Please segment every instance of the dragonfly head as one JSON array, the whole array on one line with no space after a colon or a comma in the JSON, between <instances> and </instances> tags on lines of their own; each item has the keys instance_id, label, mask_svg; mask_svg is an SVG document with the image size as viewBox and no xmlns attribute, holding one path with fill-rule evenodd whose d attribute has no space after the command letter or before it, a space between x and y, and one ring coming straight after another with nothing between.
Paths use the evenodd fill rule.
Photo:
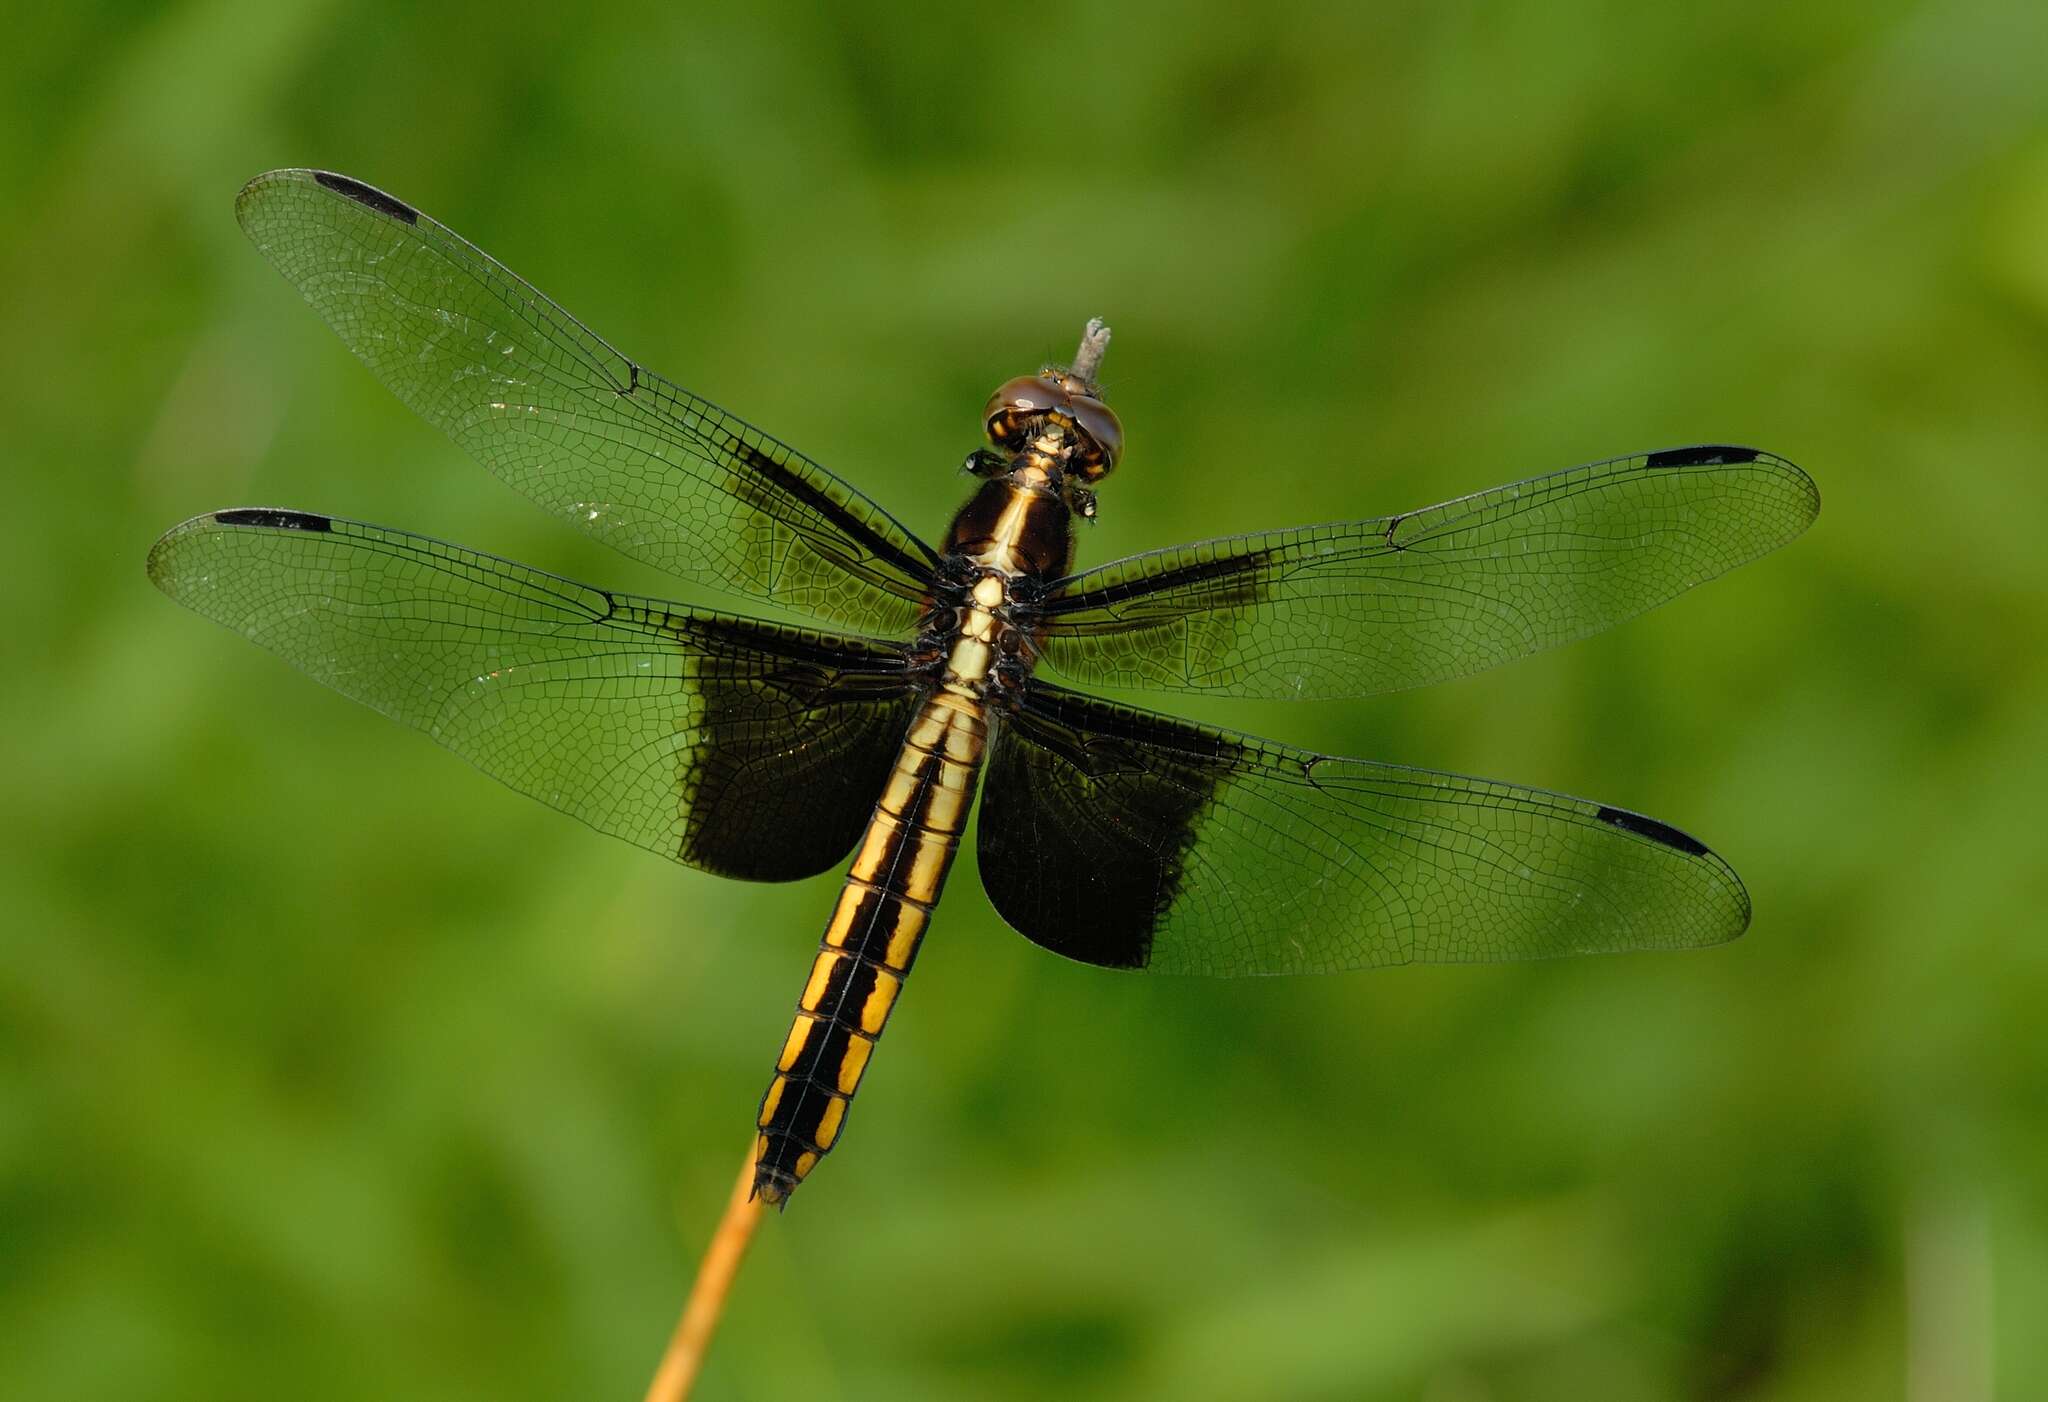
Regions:
<instances>
[{"instance_id":1,"label":"dragonfly head","mask_svg":"<svg viewBox=\"0 0 2048 1402\"><path fill-rule=\"evenodd\" d=\"M1049 434L1057 441L1057 453L1064 473L1088 485L1099 481L1115 469L1123 454L1123 432L1117 416L1103 401L1094 375L1109 340L1109 329L1098 319L1089 322L1072 367L1048 366L1037 375L1014 378L995 390L984 411L984 430L994 447L1013 453L1021 451L1034 440Z\"/></svg>"},{"instance_id":2,"label":"dragonfly head","mask_svg":"<svg viewBox=\"0 0 2048 1402\"><path fill-rule=\"evenodd\" d=\"M1059 440L1064 469L1088 483L1098 481L1114 469L1122 454L1122 428L1114 412L1070 374L1051 368L1040 375L1011 379L992 395L984 412L984 428L990 442L998 448L1015 453L1050 432Z\"/></svg>"}]
</instances>

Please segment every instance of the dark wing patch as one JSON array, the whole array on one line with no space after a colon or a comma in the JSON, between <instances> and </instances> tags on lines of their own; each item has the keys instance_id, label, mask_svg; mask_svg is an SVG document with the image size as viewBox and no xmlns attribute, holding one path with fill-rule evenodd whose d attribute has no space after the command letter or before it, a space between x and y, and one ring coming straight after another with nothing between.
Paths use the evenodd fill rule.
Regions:
<instances>
[{"instance_id":1,"label":"dark wing patch","mask_svg":"<svg viewBox=\"0 0 2048 1402\"><path fill-rule=\"evenodd\" d=\"M1196 600L1196 606L1207 611L1245 608L1261 602L1261 580L1285 560L1271 552L1257 548L1209 550L1198 544L1170 552L1177 558L1154 572L1134 573L1121 579L1109 580L1088 591L1086 605L1075 603L1076 595L1057 596L1047 612L1068 619L1065 629L1075 626L1070 615L1116 606L1136 599L1172 597L1177 600ZM1107 566L1078 577L1076 583L1113 568ZM1238 542L1225 540L1211 545L1234 547Z\"/></svg>"},{"instance_id":2,"label":"dark wing patch","mask_svg":"<svg viewBox=\"0 0 2048 1402\"><path fill-rule=\"evenodd\" d=\"M317 171L312 174L319 185L376 212L409 225L417 224L421 215L415 209L382 191L350 177L331 172Z\"/></svg>"},{"instance_id":3,"label":"dark wing patch","mask_svg":"<svg viewBox=\"0 0 2048 1402\"><path fill-rule=\"evenodd\" d=\"M266 508L228 509L214 514L215 523L224 526L242 526L322 532L331 530L331 518L316 514L286 509Z\"/></svg>"},{"instance_id":4,"label":"dark wing patch","mask_svg":"<svg viewBox=\"0 0 2048 1402\"><path fill-rule=\"evenodd\" d=\"M504 480L551 512L635 558L708 587L796 608L839 624L880 633L909 632L919 616L936 554L871 500L811 460L634 363L500 264L435 221L359 182L322 172L283 170L256 177L237 198L238 219L257 246L388 388Z\"/></svg>"},{"instance_id":5,"label":"dark wing patch","mask_svg":"<svg viewBox=\"0 0 2048 1402\"><path fill-rule=\"evenodd\" d=\"M1045 606L1044 661L1067 678L1111 687L1184 690L1253 698L1334 698L1398 690L1452 679L1605 629L1793 539L1816 517L1820 499L1807 474L1783 459L1753 449L1711 446L1620 458L1540 477L1398 516L1223 539L1128 558L1060 581Z\"/></svg>"},{"instance_id":6,"label":"dark wing patch","mask_svg":"<svg viewBox=\"0 0 2048 1402\"><path fill-rule=\"evenodd\" d=\"M1703 846L1656 821L1563 795L1424 770L1321 755L1033 684L1019 713L999 726L978 829L982 877L1000 914L1032 941L1098 965L1226 976L1319 972L1399 963L1496 961L1639 949L1705 946L1737 937L1749 923L1749 900L1733 870Z\"/></svg>"},{"instance_id":7,"label":"dark wing patch","mask_svg":"<svg viewBox=\"0 0 2048 1402\"><path fill-rule=\"evenodd\" d=\"M766 515L775 511L784 498L798 502L836 529L856 550L839 554L839 561L852 572L877 559L897 569L906 577L924 578L934 562L907 551L899 541L875 525L847 503L835 499L824 487L754 444L743 444L736 450L755 475L737 482L734 490L741 499ZM818 543L829 547L830 536L819 536Z\"/></svg>"},{"instance_id":8,"label":"dark wing patch","mask_svg":"<svg viewBox=\"0 0 2048 1402\"><path fill-rule=\"evenodd\" d=\"M1654 468L1747 464L1756 461L1760 450L1732 445L1696 445L1688 447L1651 452L1647 457L1646 466Z\"/></svg>"},{"instance_id":9,"label":"dark wing patch","mask_svg":"<svg viewBox=\"0 0 2048 1402\"><path fill-rule=\"evenodd\" d=\"M610 834L700 869L747 879L788 880L818 873L842 862L862 830L918 702L900 646L781 626L610 593L430 539L344 520L262 508L198 517L164 535L149 555L150 577L172 598L270 649L323 683L428 735L501 781Z\"/></svg>"},{"instance_id":10,"label":"dark wing patch","mask_svg":"<svg viewBox=\"0 0 2048 1402\"><path fill-rule=\"evenodd\" d=\"M679 859L700 869L757 880L794 880L831 868L843 860L862 834L900 748L916 702L906 685L901 650L860 640L801 634L756 621L723 616L671 614L672 628L686 651L699 658L693 685L701 706L699 745L687 794L687 825Z\"/></svg>"},{"instance_id":11,"label":"dark wing patch","mask_svg":"<svg viewBox=\"0 0 2048 1402\"><path fill-rule=\"evenodd\" d=\"M1115 968L1145 968L1151 961L1152 937L1178 897L1198 818L1239 752L1225 737L1212 734L1203 746L1159 747L1141 716L1040 685L1032 687L1025 706L1001 718L990 754L978 830L978 865L991 900L1007 921L1043 947L1084 962Z\"/></svg>"},{"instance_id":12,"label":"dark wing patch","mask_svg":"<svg viewBox=\"0 0 2048 1402\"><path fill-rule=\"evenodd\" d=\"M1601 821L1636 835L1665 845L1692 856L1708 855L1709 848L1685 832L1653 818L1618 808L1602 806L1595 816Z\"/></svg>"}]
</instances>

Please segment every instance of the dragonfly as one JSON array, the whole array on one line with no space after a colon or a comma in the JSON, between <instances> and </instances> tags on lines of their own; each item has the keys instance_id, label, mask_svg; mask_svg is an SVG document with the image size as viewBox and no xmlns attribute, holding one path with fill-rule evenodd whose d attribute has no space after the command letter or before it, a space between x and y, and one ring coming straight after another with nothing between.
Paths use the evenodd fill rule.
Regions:
<instances>
[{"instance_id":1,"label":"dragonfly","mask_svg":"<svg viewBox=\"0 0 2048 1402\"><path fill-rule=\"evenodd\" d=\"M470 243L401 200L341 174L292 168L257 176L236 200L242 229L384 385L508 484L613 548L692 584L805 617L806 626L597 588L420 535L296 509L215 510L169 530L150 551L147 573L170 598L239 632L334 689L422 732L519 792L690 868L748 881L797 881L849 864L755 1121L754 1193L780 1207L831 1149L913 965L977 798L979 875L999 916L1037 946L1104 969L1219 976L1307 974L1418 962L1498 961L1720 943L1746 930L1752 904L1730 865L1680 828L1620 807L1484 779L1312 751L1155 712L1086 690L1237 698L1348 699L1447 681L1603 630L1792 540L1818 515L1815 483L1784 457L1732 444L1680 447L1598 461L1391 516L1217 538L1075 570L1076 534L1125 451L1099 379L1108 328L1091 321L1073 362L1009 380L987 401L965 470L977 480L936 547L814 460L648 370Z\"/></svg>"}]
</instances>

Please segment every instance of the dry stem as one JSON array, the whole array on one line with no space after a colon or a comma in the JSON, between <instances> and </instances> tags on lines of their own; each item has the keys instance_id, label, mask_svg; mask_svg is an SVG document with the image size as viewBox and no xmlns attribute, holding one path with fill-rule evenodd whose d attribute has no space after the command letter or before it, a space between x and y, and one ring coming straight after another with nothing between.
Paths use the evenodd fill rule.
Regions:
<instances>
[{"instance_id":1,"label":"dry stem","mask_svg":"<svg viewBox=\"0 0 2048 1402\"><path fill-rule=\"evenodd\" d=\"M1087 323L1069 372L1085 385L1093 385L1111 335L1110 329L1098 316Z\"/></svg>"},{"instance_id":2,"label":"dry stem","mask_svg":"<svg viewBox=\"0 0 2048 1402\"><path fill-rule=\"evenodd\" d=\"M645 1402L686 1402L699 1372L734 1278L762 1213L762 1205L753 1195L755 1146L752 1140L724 1214L704 1254L686 1306L645 1398Z\"/></svg>"}]
</instances>

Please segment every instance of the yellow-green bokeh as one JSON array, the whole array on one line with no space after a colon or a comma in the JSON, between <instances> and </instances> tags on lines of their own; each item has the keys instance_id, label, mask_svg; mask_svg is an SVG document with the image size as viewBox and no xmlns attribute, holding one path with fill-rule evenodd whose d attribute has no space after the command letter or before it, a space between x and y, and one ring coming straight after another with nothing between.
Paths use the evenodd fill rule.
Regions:
<instances>
[{"instance_id":1,"label":"yellow-green bokeh","mask_svg":"<svg viewBox=\"0 0 2048 1402\"><path fill-rule=\"evenodd\" d=\"M1322 748L1557 787L1658 815L1704 837L1747 878L1757 922L1742 942L1702 953L1235 984L1135 978L1064 964L1003 930L963 862L843 1142L748 1262L704 1387L719 1398L1976 1399L2048 1392L2048 861L2048 564L2048 12L2037 5L1154 7L356 7L211 1L24 14L0 56L0 461L5 463L0 801L0 1397L619 1398L638 1396L740 1154L833 886L743 887L673 868L532 805L158 596L140 566L158 531L205 508L274 503L381 521L645 593L677 590L534 512L380 390L235 230L233 191L268 166L323 164L391 189L495 253L644 362L824 460L927 533L943 526L989 389L1066 351L1088 314L1117 327L1105 377L1130 439L1086 559L1239 530L1383 513L1614 453L1702 440L1759 443L1814 473L1824 515L1794 547L1607 636L1448 687L1356 704L1187 707L1188 713Z\"/></svg>"}]
</instances>

